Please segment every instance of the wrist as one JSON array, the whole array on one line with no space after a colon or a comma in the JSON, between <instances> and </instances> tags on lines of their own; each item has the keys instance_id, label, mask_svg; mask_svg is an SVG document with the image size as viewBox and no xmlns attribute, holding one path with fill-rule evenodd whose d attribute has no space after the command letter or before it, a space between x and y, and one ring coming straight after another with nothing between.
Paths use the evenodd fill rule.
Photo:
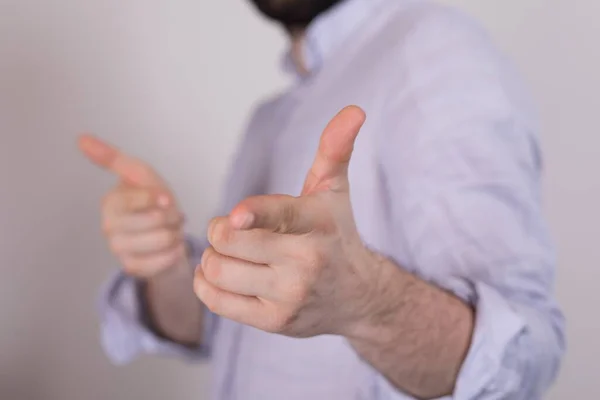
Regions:
<instances>
[{"instance_id":1,"label":"wrist","mask_svg":"<svg viewBox=\"0 0 600 400\"><path fill-rule=\"evenodd\" d=\"M186 312L186 307L178 308L173 308L173 305L180 304L184 298L194 302L198 302L192 290L192 284L194 272L189 261L189 252L185 252L177 263L157 274L151 277L138 280L138 294L140 302L141 317L144 325L158 337L164 340L175 342L187 347L196 348L198 344L198 335L194 326L197 322L194 316L183 316Z\"/></svg>"},{"instance_id":2,"label":"wrist","mask_svg":"<svg viewBox=\"0 0 600 400\"><path fill-rule=\"evenodd\" d=\"M158 272L144 279L148 285L157 285L161 282L168 282L177 281L183 279L188 279L194 275L194 268L191 264L191 260L193 260L195 256L195 250L187 240L182 243L182 249L179 256L172 265L170 265Z\"/></svg>"},{"instance_id":3,"label":"wrist","mask_svg":"<svg viewBox=\"0 0 600 400\"><path fill-rule=\"evenodd\" d=\"M404 300L410 290L411 276L385 257L369 250L369 256L364 260L368 263L362 266L371 273L364 296L357 296L358 298L364 297L363 304L358 304L352 308L358 311L343 334L352 344L370 345L383 344L393 342L398 334L398 321L401 317L405 304Z\"/></svg>"}]
</instances>

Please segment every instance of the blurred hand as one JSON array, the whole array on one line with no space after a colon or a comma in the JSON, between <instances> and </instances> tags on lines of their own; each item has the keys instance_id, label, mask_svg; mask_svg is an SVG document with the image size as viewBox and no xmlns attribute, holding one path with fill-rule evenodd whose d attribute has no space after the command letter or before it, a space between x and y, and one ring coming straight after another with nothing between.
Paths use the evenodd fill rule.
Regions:
<instances>
[{"instance_id":1,"label":"blurred hand","mask_svg":"<svg viewBox=\"0 0 600 400\"><path fill-rule=\"evenodd\" d=\"M182 226L183 217L167 184L148 164L121 152L114 147L98 139L87 135L80 138L79 147L85 156L94 163L119 177L119 183L105 196L101 209L103 230L111 250L119 259L126 273L137 278L150 278L183 263L186 253Z\"/></svg>"}]
</instances>

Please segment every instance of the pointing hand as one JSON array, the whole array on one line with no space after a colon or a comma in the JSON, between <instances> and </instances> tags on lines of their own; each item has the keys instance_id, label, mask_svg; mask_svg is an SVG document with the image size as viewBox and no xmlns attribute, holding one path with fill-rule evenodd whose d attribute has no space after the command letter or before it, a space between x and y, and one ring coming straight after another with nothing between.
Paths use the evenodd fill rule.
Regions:
<instances>
[{"instance_id":1,"label":"pointing hand","mask_svg":"<svg viewBox=\"0 0 600 400\"><path fill-rule=\"evenodd\" d=\"M79 146L84 155L95 164L117 176L119 183L106 195L102 204L102 226L111 250L118 258L128 274L141 278L149 278L179 264L185 257L185 246L182 228L183 218L175 202L174 196L162 178L146 163L121 152L114 147L96 138L87 135L80 138Z\"/></svg>"},{"instance_id":2,"label":"pointing hand","mask_svg":"<svg viewBox=\"0 0 600 400\"><path fill-rule=\"evenodd\" d=\"M299 197L272 195L248 198L237 205L229 216L216 218L210 224L208 237L212 247L206 250L195 277L195 293L213 312L234 320L268 331L299 337L304 337L322 334L344 334L350 331L355 321L363 317L369 306L369 290L377 285L370 281L377 278L364 267L373 265L372 255L362 243L356 228L350 200L348 170L355 140L365 120L365 113L357 107L346 107L332 120L323 132L314 162L307 175L303 190Z\"/></svg>"}]
</instances>

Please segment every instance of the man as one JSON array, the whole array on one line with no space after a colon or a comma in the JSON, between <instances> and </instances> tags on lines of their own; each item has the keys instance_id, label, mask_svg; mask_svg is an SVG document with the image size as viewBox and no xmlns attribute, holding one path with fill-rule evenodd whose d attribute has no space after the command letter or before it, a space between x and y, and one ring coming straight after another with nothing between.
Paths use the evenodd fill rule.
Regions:
<instances>
[{"instance_id":1,"label":"man","mask_svg":"<svg viewBox=\"0 0 600 400\"><path fill-rule=\"evenodd\" d=\"M166 182L149 166L90 136L82 137L80 147L91 160L120 176L120 184L108 194L103 206L104 227L111 247L124 267L107 289L102 314L105 349L115 362L125 363L141 352L177 355L193 360L211 356L215 373L213 399L310 399L314 400L385 399L540 399L556 377L564 347L564 321L552 297L554 258L540 206L540 161L535 122L518 79L484 33L469 20L454 10L423 1L399 0L253 0L261 12L285 25L292 42L287 64L299 78L297 86L258 107L243 140L228 181L221 210L208 228L207 241L184 237L181 212Z\"/></svg>"}]
</instances>

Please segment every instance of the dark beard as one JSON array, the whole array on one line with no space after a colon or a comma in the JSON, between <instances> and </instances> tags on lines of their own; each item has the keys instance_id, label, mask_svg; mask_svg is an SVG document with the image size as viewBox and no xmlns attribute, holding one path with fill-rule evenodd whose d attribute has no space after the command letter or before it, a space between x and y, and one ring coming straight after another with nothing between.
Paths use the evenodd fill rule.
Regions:
<instances>
[{"instance_id":1,"label":"dark beard","mask_svg":"<svg viewBox=\"0 0 600 400\"><path fill-rule=\"evenodd\" d=\"M252 3L267 17L280 23L289 29L292 28L304 28L310 24L315 18L335 5L344 0L251 0Z\"/></svg>"}]
</instances>

